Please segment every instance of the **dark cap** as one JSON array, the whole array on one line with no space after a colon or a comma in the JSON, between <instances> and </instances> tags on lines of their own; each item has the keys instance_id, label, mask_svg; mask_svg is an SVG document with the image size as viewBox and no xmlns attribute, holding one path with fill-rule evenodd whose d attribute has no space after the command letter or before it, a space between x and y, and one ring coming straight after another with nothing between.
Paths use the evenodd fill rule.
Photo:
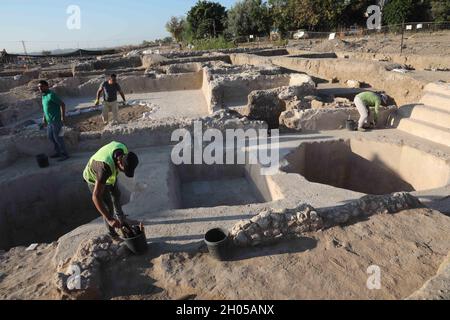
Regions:
<instances>
[{"instance_id":1,"label":"dark cap","mask_svg":"<svg viewBox=\"0 0 450 320\"><path fill-rule=\"evenodd\" d=\"M139 162L138 158L136 154L132 152L127 153L129 154L124 155L123 159L124 171L124 172L126 176L131 178L134 177L134 172L139 163Z\"/></svg>"}]
</instances>

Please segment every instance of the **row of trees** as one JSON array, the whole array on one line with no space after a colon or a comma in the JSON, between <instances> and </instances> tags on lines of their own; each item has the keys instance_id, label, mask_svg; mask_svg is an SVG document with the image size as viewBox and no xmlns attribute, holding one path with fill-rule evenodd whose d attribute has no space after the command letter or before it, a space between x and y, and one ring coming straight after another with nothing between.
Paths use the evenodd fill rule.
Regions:
<instances>
[{"instance_id":1,"label":"row of trees","mask_svg":"<svg viewBox=\"0 0 450 320\"><path fill-rule=\"evenodd\" d=\"M450 22L450 0L387 0L383 1L367 0L240 0L228 11L220 3L204 0L199 0L189 11L186 17L172 17L165 27L177 42L190 42L196 39L212 38L221 35L229 37L236 37L252 35L268 35L273 28L283 34L290 30L303 29L318 31L329 31L347 27L357 24L364 27L367 19L364 14L370 5L377 4L384 1L383 14L383 24L390 25L405 22L427 21L444 22Z\"/></svg>"}]
</instances>

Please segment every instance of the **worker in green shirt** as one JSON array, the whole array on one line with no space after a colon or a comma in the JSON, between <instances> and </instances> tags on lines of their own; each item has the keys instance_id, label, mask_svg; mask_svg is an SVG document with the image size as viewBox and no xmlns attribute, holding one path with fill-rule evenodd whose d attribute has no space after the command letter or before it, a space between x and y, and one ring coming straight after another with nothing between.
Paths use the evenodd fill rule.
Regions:
<instances>
[{"instance_id":1,"label":"worker in green shirt","mask_svg":"<svg viewBox=\"0 0 450 320\"><path fill-rule=\"evenodd\" d=\"M388 98L386 94L379 94L370 91L366 91L359 94L355 96L354 102L359 113L360 117L358 124L358 131L366 131L365 125L367 124L370 114L372 108L374 112L374 121L376 126L378 119L379 113L379 109L382 104L386 106Z\"/></svg>"},{"instance_id":2,"label":"worker in green shirt","mask_svg":"<svg viewBox=\"0 0 450 320\"><path fill-rule=\"evenodd\" d=\"M125 216L122 210L120 198L121 195L118 187L117 180L119 172L123 172L128 177L133 178L135 170L139 163L139 159L135 153L129 152L126 144L114 141L99 149L90 159L83 172L83 177L92 193L92 199L96 208L103 218L107 227L110 236L114 239L118 239L118 235L115 229L120 228L125 220Z\"/></svg>"},{"instance_id":3,"label":"worker in green shirt","mask_svg":"<svg viewBox=\"0 0 450 320\"><path fill-rule=\"evenodd\" d=\"M65 104L53 91L49 90L49 85L47 81L41 80L37 86L42 94L42 103L44 116L43 117L43 122L44 126L47 126L47 132L49 140L53 143L55 152L50 158L59 158L59 161L64 161L69 158L61 131L65 121Z\"/></svg>"}]
</instances>

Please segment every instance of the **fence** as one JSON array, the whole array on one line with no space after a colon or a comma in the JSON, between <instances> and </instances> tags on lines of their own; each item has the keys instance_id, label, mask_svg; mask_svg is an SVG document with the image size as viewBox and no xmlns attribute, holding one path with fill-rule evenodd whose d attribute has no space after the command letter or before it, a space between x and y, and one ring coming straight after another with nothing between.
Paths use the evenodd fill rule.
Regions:
<instances>
[{"instance_id":1,"label":"fence","mask_svg":"<svg viewBox=\"0 0 450 320\"><path fill-rule=\"evenodd\" d=\"M362 37L374 35L402 34L406 35L414 33L430 33L445 30L450 30L450 22L439 23L429 22L406 22L402 24L383 26L379 29L371 29L354 27L350 29L344 29L333 31L320 31L300 30L290 31L284 37L277 32L273 32L269 35L259 35L235 37L231 39L236 45L251 46L258 47L276 43L284 44L283 40L302 40L306 39L321 40L326 40L330 39L330 34L334 38L342 39L356 37ZM3 45L13 43L17 46L23 46L24 54L20 54L21 57L26 56L28 60L32 56L25 51L31 52L41 51L36 48L41 47L45 45L49 47L54 46L59 46L65 43L68 46L73 43L72 47L79 48L83 47L84 49L99 47L103 44L101 41L92 41L83 43L70 41L65 42L51 41L0 41L0 51ZM8 57L0 52L0 62L8 62L12 56ZM102 47L108 48L115 47L106 43L114 40L107 40ZM136 39L130 40L130 42L136 42ZM120 39L120 41L125 41L125 39ZM403 48L399 42L399 47Z\"/></svg>"},{"instance_id":2,"label":"fence","mask_svg":"<svg viewBox=\"0 0 450 320\"><path fill-rule=\"evenodd\" d=\"M336 31L319 32L303 30L289 31L287 38L290 39L328 39L332 33L337 37L342 38L352 36L362 36L393 33L401 33L403 29L405 33L434 32L445 30L450 30L450 22L443 23L425 22L406 22L403 24L389 25L383 26L379 29L370 29L358 27L347 29L343 29Z\"/></svg>"},{"instance_id":3,"label":"fence","mask_svg":"<svg viewBox=\"0 0 450 320\"><path fill-rule=\"evenodd\" d=\"M341 40L355 38L360 38L380 35L384 36L391 35L403 35L406 37L412 34L431 33L446 30L450 30L450 22L441 23L427 22L406 22L403 24L389 25L383 26L379 29L370 29L358 27L354 27L349 29L342 29L334 31L318 31L300 30L290 31L283 37L279 34L274 32L269 36L239 37L232 40L241 45L247 43L245 44L256 46L261 46L267 43L283 39L293 41L298 40L299 44L304 40L321 40L325 41L333 39L339 39ZM402 40L399 39L398 49L401 54L403 47ZM308 46L307 41L303 42L306 50Z\"/></svg>"}]
</instances>

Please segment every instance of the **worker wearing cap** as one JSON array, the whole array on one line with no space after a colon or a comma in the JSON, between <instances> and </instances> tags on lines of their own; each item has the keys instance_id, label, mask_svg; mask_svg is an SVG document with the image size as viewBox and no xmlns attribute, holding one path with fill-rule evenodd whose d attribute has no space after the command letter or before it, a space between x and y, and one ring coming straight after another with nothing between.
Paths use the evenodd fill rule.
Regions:
<instances>
[{"instance_id":1,"label":"worker wearing cap","mask_svg":"<svg viewBox=\"0 0 450 320\"><path fill-rule=\"evenodd\" d=\"M92 199L95 206L104 219L110 235L114 238L119 237L114 228L120 228L124 220L124 214L121 207L120 198L120 191L117 184L117 179L119 172L124 172L127 177L134 177L134 172L139 162L137 155L129 151L125 145L119 142L113 141L100 149L91 157L83 173L83 177L92 193Z\"/></svg>"},{"instance_id":2,"label":"worker wearing cap","mask_svg":"<svg viewBox=\"0 0 450 320\"><path fill-rule=\"evenodd\" d=\"M358 111L360 115L358 126L358 131L366 131L365 125L368 121L371 110L372 108L374 111L374 121L376 126L378 119L379 113L379 109L382 104L386 105L388 99L387 95L383 94L379 94L370 91L366 91L359 94L355 96L354 102Z\"/></svg>"}]
</instances>

